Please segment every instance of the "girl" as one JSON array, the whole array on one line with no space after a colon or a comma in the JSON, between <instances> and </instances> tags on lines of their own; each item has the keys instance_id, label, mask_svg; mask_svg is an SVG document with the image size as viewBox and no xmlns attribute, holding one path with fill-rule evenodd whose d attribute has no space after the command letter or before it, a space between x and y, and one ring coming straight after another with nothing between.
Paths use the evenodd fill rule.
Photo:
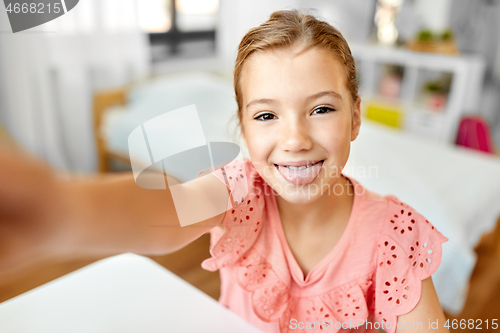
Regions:
<instances>
[{"instance_id":1,"label":"girl","mask_svg":"<svg viewBox=\"0 0 500 333\"><path fill-rule=\"evenodd\" d=\"M393 196L381 196L366 189L358 181L341 173L349 155L351 141L355 140L360 128L360 100L358 96L355 66L349 47L340 33L330 25L306 14L293 10L274 12L267 22L249 31L240 42L234 75L235 90L242 135L252 160L236 160L209 175L183 185L189 197L200 195L210 204L217 196L230 194L227 212L201 222L192 227L180 228L170 191L148 191L137 187L129 175L111 176L90 180L59 180L43 167L32 163L23 165L24 170L19 170L17 159L5 155L0 162L3 186L0 195L0 212L6 217L0 225L0 257L4 268L13 267L15 262L33 258L33 254L113 254L127 251L142 254L164 254L182 247L206 232L212 235L211 257L202 264L206 270L220 270L222 284L220 302L265 332L311 332L327 329L335 332L356 329L374 333L380 328L388 332L446 332L443 315L431 279L440 262L442 242L448 240L416 211ZM161 229L150 227L166 222L171 227ZM16 191L21 181L30 191Z\"/></svg>"}]
</instances>

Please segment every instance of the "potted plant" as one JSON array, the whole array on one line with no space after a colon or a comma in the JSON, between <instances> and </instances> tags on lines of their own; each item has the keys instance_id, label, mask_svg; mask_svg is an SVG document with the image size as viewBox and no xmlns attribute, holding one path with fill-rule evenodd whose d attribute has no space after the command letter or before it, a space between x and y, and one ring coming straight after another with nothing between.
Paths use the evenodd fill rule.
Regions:
<instances>
[{"instance_id":1,"label":"potted plant","mask_svg":"<svg viewBox=\"0 0 500 333\"><path fill-rule=\"evenodd\" d=\"M439 32L434 32L428 29L421 29L411 41L407 45L408 48L414 51L421 52L439 53L448 54L459 54L458 49L457 51L454 35L451 29L448 28L443 31Z\"/></svg>"}]
</instances>

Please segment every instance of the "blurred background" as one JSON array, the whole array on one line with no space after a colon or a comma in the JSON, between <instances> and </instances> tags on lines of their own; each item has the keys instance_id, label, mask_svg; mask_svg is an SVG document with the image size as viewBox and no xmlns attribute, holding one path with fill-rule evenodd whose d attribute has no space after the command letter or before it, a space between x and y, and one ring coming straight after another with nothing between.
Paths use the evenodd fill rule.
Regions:
<instances>
[{"instance_id":1,"label":"blurred background","mask_svg":"<svg viewBox=\"0 0 500 333\"><path fill-rule=\"evenodd\" d=\"M500 101L499 2L492 0L467 1L454 0L320 1L264 1L260 2L205 0L142 0L102 1L86 0L60 18L17 34L11 34L6 13L2 8L0 44L0 124L20 144L56 167L79 172L94 172L99 167L94 134L93 111L93 95L104 89L121 87L184 71L207 71L230 79L239 41L248 29L266 20L273 10L288 8L314 8L313 13L336 26L348 39L357 61L362 97L370 117L397 127L432 137L438 141L455 142L461 118L468 115L480 115L488 125L495 151L500 145Z\"/></svg>"},{"instance_id":2,"label":"blurred background","mask_svg":"<svg viewBox=\"0 0 500 333\"><path fill-rule=\"evenodd\" d=\"M266 1L258 2L206 0L124 0L119 2L86 0L60 18L17 34L11 34L6 13L2 8L0 44L0 122L5 130L24 147L57 167L73 171L92 172L97 170L98 164L93 122L93 95L100 90L138 83L145 80L187 70L209 71L230 79L239 40L248 29L264 21L273 10L288 8L315 8L314 13L339 28L351 45L358 64L362 97L371 118L443 141L454 142L462 116L480 115L490 128L493 146L500 147L499 87L500 83L499 1L490 0L471 1L454 0L321 1ZM431 52L423 56L415 51ZM380 50L377 45L389 46ZM439 56L452 53L453 57ZM411 49L416 52L398 52Z\"/></svg>"},{"instance_id":3,"label":"blurred background","mask_svg":"<svg viewBox=\"0 0 500 333\"><path fill-rule=\"evenodd\" d=\"M232 72L239 42L249 29L265 21L274 10L296 8L311 9L311 13L337 27L348 41L356 61L366 128L358 146L353 142L353 162L376 164L394 178L383 183L365 182L380 192L395 193L427 216L454 244L448 246L448 265L444 265L442 277L435 284L447 315L459 318L500 318L499 291L500 235L496 222L500 214L500 164L498 160L500 145L500 0L288 0L83 0L67 14L46 24L12 35L5 9L0 8L0 136L13 142L61 170L79 173L110 172L129 169L127 138L131 131L145 121L170 110L196 103L208 141L233 141L240 144L234 116L236 108L232 86ZM62 268L57 265L37 267L45 274L36 281L34 271L0 286L1 301L87 263L80 261ZM218 295L216 275L205 275L191 266L179 265L174 256L157 260L214 297ZM388 168L403 161L397 174ZM377 142L379 150L371 157ZM209 247L203 238L200 246Z\"/></svg>"}]
</instances>

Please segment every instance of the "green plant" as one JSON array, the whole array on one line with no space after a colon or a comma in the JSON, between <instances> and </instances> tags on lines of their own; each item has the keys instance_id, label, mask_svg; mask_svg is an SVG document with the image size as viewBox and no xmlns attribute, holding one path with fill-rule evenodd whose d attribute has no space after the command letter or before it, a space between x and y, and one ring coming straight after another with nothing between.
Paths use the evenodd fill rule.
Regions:
<instances>
[{"instance_id":1,"label":"green plant","mask_svg":"<svg viewBox=\"0 0 500 333\"><path fill-rule=\"evenodd\" d=\"M449 41L454 39L454 35L452 30L450 28L446 28L441 35L441 40L445 41Z\"/></svg>"},{"instance_id":2,"label":"green plant","mask_svg":"<svg viewBox=\"0 0 500 333\"><path fill-rule=\"evenodd\" d=\"M417 34L416 39L419 41L425 41L423 42L436 40L441 41L449 41L454 39L454 35L452 30L449 27L442 32L441 33L437 32L434 32L428 29L421 29Z\"/></svg>"},{"instance_id":3,"label":"green plant","mask_svg":"<svg viewBox=\"0 0 500 333\"><path fill-rule=\"evenodd\" d=\"M449 91L451 86L452 76L450 73L443 73L438 79L426 82L423 87L423 90L432 93L436 93L447 94Z\"/></svg>"},{"instance_id":4,"label":"green plant","mask_svg":"<svg viewBox=\"0 0 500 333\"><path fill-rule=\"evenodd\" d=\"M423 29L419 31L417 35L417 40L420 41L430 41L434 39L434 37L432 31L428 29Z\"/></svg>"}]
</instances>

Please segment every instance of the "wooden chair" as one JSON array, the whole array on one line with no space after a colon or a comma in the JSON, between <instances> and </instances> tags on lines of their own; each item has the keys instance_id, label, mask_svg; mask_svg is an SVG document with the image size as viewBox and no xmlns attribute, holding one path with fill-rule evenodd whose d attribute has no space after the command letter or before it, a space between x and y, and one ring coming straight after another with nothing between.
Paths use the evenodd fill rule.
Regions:
<instances>
[{"instance_id":1,"label":"wooden chair","mask_svg":"<svg viewBox=\"0 0 500 333\"><path fill-rule=\"evenodd\" d=\"M110 107L115 106L125 106L127 99L128 88L124 87L115 89L100 91L95 94L93 100L93 120L95 140L97 146L98 162L98 170L102 173L110 171L109 159L114 158L118 159L128 164L130 163L128 157L116 154L111 152L107 149L105 141L101 133L101 128L105 111Z\"/></svg>"}]
</instances>

